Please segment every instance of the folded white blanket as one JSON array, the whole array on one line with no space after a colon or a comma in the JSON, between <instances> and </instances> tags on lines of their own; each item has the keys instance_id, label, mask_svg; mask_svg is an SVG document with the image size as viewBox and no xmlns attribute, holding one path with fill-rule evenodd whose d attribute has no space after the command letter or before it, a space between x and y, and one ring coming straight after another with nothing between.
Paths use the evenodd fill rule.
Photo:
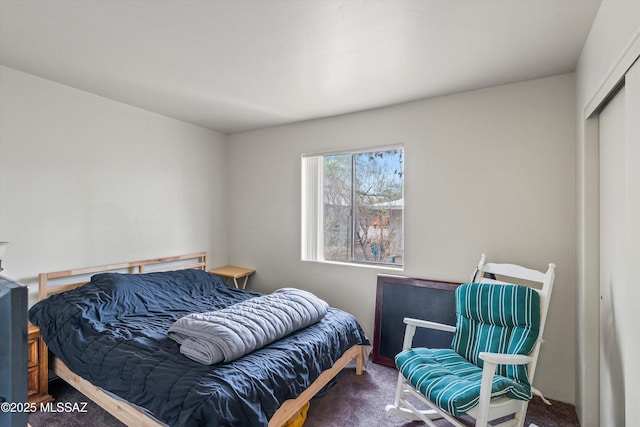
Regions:
<instances>
[{"instance_id":1,"label":"folded white blanket","mask_svg":"<svg viewBox=\"0 0 640 427\"><path fill-rule=\"evenodd\" d=\"M211 312L190 314L176 321L168 331L168 336L181 344L180 352L191 359L204 364L213 364L232 361L298 330L317 322L327 313L329 305L311 293L293 288L282 288L271 294L249 299L220 310Z\"/></svg>"}]
</instances>

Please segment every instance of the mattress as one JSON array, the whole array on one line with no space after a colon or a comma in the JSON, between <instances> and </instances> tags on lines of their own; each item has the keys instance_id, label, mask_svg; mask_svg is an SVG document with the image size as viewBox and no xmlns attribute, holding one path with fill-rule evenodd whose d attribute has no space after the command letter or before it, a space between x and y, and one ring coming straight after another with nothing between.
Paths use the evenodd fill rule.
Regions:
<instances>
[{"instance_id":1,"label":"mattress","mask_svg":"<svg viewBox=\"0 0 640 427\"><path fill-rule=\"evenodd\" d=\"M354 345L369 343L361 327L352 315L333 308L318 322L229 363L206 365L190 360L180 353L178 344L167 336L167 331L174 322L187 314L218 310L261 294L226 286L219 277L199 270L183 270L171 272L136 274L103 273L93 276L90 283L75 289L54 295L34 305L29 312L30 321L38 326L50 350L76 374L108 392L146 411L155 418L171 426L265 426L284 401L295 398L348 349Z\"/></svg>"}]
</instances>

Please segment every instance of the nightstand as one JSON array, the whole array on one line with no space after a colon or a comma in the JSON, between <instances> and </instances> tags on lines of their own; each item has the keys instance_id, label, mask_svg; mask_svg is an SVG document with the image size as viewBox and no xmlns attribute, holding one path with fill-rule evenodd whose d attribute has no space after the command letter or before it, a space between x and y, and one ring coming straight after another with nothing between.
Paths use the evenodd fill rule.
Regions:
<instances>
[{"instance_id":1,"label":"nightstand","mask_svg":"<svg viewBox=\"0 0 640 427\"><path fill-rule=\"evenodd\" d=\"M240 288L238 283L238 279L244 278L242 289L245 289L248 279L251 274L255 273L255 270L251 269L244 268L231 266L227 266L209 270L209 273L222 277L224 279L228 278L232 278L234 282L235 288Z\"/></svg>"},{"instance_id":2,"label":"nightstand","mask_svg":"<svg viewBox=\"0 0 640 427\"><path fill-rule=\"evenodd\" d=\"M29 322L28 331L28 399L30 403L37 403L50 401L54 398L48 394L48 350L40 334L39 328Z\"/></svg>"}]
</instances>

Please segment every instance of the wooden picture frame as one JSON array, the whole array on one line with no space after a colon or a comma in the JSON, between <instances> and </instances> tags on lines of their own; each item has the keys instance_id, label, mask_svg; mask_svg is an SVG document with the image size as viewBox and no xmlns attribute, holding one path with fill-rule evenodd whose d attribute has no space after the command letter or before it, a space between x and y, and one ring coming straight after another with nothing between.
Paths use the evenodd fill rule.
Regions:
<instances>
[{"instance_id":1,"label":"wooden picture frame","mask_svg":"<svg viewBox=\"0 0 640 427\"><path fill-rule=\"evenodd\" d=\"M405 317L409 317L438 322L455 326L455 291L460 283L379 274L377 280L374 337L372 362L395 368L394 356L402 350L405 326L403 321ZM433 330L421 330L416 333L414 340L415 345L433 348L449 348L453 334L448 332Z\"/></svg>"}]
</instances>

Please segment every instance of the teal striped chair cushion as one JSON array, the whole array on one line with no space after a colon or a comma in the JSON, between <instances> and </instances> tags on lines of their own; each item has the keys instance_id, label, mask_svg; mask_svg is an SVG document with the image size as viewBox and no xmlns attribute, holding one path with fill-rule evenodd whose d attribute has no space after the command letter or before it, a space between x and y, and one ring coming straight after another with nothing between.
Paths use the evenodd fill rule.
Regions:
<instances>
[{"instance_id":1,"label":"teal striped chair cushion","mask_svg":"<svg viewBox=\"0 0 640 427\"><path fill-rule=\"evenodd\" d=\"M479 367L483 367L483 362L479 357L479 353L484 352L529 355L535 346L539 334L540 322L540 296L534 289L524 286L501 284L473 284L462 284L456 291L456 316L457 320L456 331L452 343L452 348L463 357ZM499 365L496 374L511 378L523 383L529 384L526 365Z\"/></svg>"},{"instance_id":2,"label":"teal striped chair cushion","mask_svg":"<svg viewBox=\"0 0 640 427\"><path fill-rule=\"evenodd\" d=\"M431 401L454 416L460 416L478 404L482 377L482 368L470 363L453 350L449 349L438 349L416 348L401 352L396 357L396 365L401 373L413 387L417 389ZM503 396L521 400L531 400L530 386L506 377L496 375L493 380L492 389L492 398Z\"/></svg>"},{"instance_id":3,"label":"teal striped chair cushion","mask_svg":"<svg viewBox=\"0 0 640 427\"><path fill-rule=\"evenodd\" d=\"M490 352L527 355L531 353L538 338L540 323L540 298L536 290L523 286L500 284L482 284L474 283L460 285L456 291L456 311L457 323L451 349L437 349L415 348L401 352L396 357L396 365L403 376L432 402L455 416L462 415L478 403L481 384L483 362L479 357L480 352ZM530 400L532 396L526 365L498 365L493 381L492 397L506 396L514 399Z\"/></svg>"}]
</instances>

